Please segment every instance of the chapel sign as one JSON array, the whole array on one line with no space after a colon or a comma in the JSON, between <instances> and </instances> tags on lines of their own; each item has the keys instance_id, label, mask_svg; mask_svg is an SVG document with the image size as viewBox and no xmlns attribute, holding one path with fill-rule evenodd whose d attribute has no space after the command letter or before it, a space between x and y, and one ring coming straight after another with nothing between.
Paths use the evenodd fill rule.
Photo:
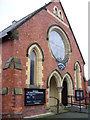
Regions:
<instances>
[{"instance_id":1,"label":"chapel sign","mask_svg":"<svg viewBox=\"0 0 90 120\"><path fill-rule=\"evenodd\" d=\"M30 106L37 105L41 105L45 104L45 89L33 89L25 88L25 106Z\"/></svg>"}]
</instances>

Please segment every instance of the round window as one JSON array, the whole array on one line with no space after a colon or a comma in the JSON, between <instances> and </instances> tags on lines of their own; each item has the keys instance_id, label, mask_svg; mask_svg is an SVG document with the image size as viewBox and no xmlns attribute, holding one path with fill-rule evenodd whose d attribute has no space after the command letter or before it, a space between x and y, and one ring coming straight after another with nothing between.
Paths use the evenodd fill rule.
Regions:
<instances>
[{"instance_id":1,"label":"round window","mask_svg":"<svg viewBox=\"0 0 90 120\"><path fill-rule=\"evenodd\" d=\"M65 46L63 40L63 39L58 32L54 31L51 31L49 35L49 40L50 46L52 53L53 54L57 61L61 61L64 60L65 56Z\"/></svg>"}]
</instances>

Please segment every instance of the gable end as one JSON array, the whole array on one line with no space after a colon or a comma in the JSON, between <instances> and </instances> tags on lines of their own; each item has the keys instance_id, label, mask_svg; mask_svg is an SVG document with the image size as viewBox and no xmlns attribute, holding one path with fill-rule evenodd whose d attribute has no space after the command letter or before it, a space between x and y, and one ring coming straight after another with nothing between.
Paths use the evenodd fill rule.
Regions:
<instances>
[{"instance_id":1,"label":"gable end","mask_svg":"<svg viewBox=\"0 0 90 120\"><path fill-rule=\"evenodd\" d=\"M85 65L85 62L81 52L79 46L77 42L74 34L70 24L65 12L61 2L59 2L61 6L65 16L69 25L69 27L71 31L75 41L78 48L80 54L83 61L83 65Z\"/></svg>"}]
</instances>

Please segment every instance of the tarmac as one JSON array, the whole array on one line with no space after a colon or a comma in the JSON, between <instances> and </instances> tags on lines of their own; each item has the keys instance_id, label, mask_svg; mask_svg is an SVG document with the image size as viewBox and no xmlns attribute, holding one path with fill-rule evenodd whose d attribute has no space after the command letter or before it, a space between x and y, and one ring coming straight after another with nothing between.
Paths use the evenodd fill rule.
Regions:
<instances>
[{"instance_id":1,"label":"tarmac","mask_svg":"<svg viewBox=\"0 0 90 120\"><path fill-rule=\"evenodd\" d=\"M89 118L89 115L87 113L83 113L73 112L65 112L67 113L63 113L50 117L51 118L73 118L71 119L77 118L81 118L86 119L84 118ZM47 116L47 118L48 118L48 117Z\"/></svg>"},{"instance_id":2,"label":"tarmac","mask_svg":"<svg viewBox=\"0 0 90 120\"><path fill-rule=\"evenodd\" d=\"M64 113L55 114L51 113L42 114L38 116L34 116L30 117L32 116L28 117L26 117L23 119L27 118L25 119L38 120L45 120L43 119L48 120L65 120L69 119L70 120L75 120L73 119L78 120L83 120L81 119L86 120L90 120L90 118L89 114L85 113L73 112L66 112Z\"/></svg>"}]
</instances>

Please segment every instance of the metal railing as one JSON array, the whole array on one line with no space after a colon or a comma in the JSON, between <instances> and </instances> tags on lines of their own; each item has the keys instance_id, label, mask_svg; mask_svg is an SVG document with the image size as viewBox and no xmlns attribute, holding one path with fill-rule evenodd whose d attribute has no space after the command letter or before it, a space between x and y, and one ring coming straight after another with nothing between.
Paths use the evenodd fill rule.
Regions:
<instances>
[{"instance_id":1,"label":"metal railing","mask_svg":"<svg viewBox=\"0 0 90 120\"><path fill-rule=\"evenodd\" d=\"M83 100L79 100L77 101L75 97L76 96L68 96L69 100L70 98L70 103L67 104L72 106L71 107L75 106L79 108L80 109L80 113L83 107L86 109L88 109L88 106L90 106L90 98L88 97L84 97L84 99ZM50 97L50 98L58 100L57 101L57 115L59 112L59 107L62 106L62 102L60 105L59 100L59 99L55 97L51 96Z\"/></svg>"},{"instance_id":2,"label":"metal railing","mask_svg":"<svg viewBox=\"0 0 90 120\"><path fill-rule=\"evenodd\" d=\"M71 99L71 102L67 104L70 104L72 106L70 107L75 106L79 106L80 110L81 113L82 106L83 108L84 106L87 110L89 105L90 107L90 98L88 97L86 97L82 100L80 100L76 101L75 96L69 96L67 97Z\"/></svg>"}]
</instances>

